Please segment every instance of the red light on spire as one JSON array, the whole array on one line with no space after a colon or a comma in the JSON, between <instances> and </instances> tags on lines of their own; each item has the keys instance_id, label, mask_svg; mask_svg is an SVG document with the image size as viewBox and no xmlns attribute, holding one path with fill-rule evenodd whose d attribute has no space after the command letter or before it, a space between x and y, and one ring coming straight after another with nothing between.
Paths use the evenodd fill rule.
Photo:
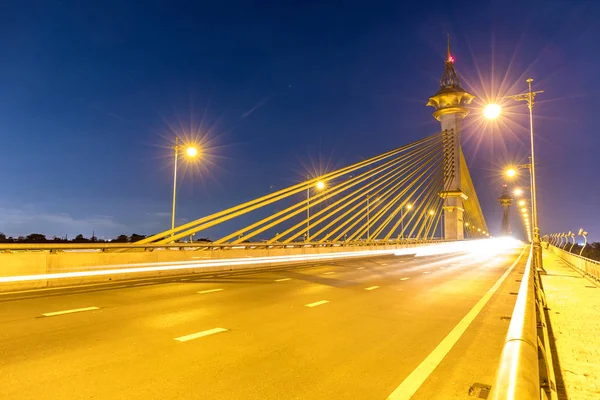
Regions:
<instances>
[{"instance_id":1,"label":"red light on spire","mask_svg":"<svg viewBox=\"0 0 600 400\"><path fill-rule=\"evenodd\" d=\"M448 62L453 62L451 63L455 62L455 58L451 55L448 55Z\"/></svg>"}]
</instances>

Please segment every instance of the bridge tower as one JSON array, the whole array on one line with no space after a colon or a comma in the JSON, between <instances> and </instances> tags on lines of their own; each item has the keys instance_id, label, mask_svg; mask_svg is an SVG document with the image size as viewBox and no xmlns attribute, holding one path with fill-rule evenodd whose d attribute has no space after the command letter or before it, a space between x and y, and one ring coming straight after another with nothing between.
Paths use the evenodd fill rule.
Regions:
<instances>
[{"instance_id":1,"label":"bridge tower","mask_svg":"<svg viewBox=\"0 0 600 400\"><path fill-rule=\"evenodd\" d=\"M432 106L437 110L432 114L441 124L441 128L448 137L444 148L445 168L450 174L446 179L445 190L439 194L444 198L444 238L448 240L459 240L464 239L464 223L463 219L464 209L464 201L468 198L462 188L460 162L461 152L460 141L462 125L462 120L470 112L466 106L471 103L474 97L461 87L459 77L454 67L455 60L450 51L450 40L448 35L448 48L444 71L440 83L440 89L434 96L430 97L427 106Z\"/></svg>"},{"instance_id":2,"label":"bridge tower","mask_svg":"<svg viewBox=\"0 0 600 400\"><path fill-rule=\"evenodd\" d=\"M513 198L509 195L507 185L504 183L502 195L498 199L498 201L503 208L503 214L501 228L501 235L507 236L511 234L510 223L510 216L509 211L512 204Z\"/></svg>"}]
</instances>

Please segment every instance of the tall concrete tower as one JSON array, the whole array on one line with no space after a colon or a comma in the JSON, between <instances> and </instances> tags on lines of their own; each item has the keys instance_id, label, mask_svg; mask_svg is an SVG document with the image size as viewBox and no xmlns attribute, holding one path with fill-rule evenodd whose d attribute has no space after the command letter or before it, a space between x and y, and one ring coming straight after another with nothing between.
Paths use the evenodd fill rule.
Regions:
<instances>
[{"instance_id":1,"label":"tall concrete tower","mask_svg":"<svg viewBox=\"0 0 600 400\"><path fill-rule=\"evenodd\" d=\"M507 185L504 183L502 195L498 199L498 201L503 208L503 214L501 228L501 235L507 236L512 234L510 227L510 213L509 213L513 198L509 195Z\"/></svg>"},{"instance_id":2,"label":"tall concrete tower","mask_svg":"<svg viewBox=\"0 0 600 400\"><path fill-rule=\"evenodd\" d=\"M465 91L461 86L459 77L454 67L455 60L450 51L450 40L448 36L448 48L444 71L440 83L440 89L434 96L430 97L427 106L432 106L437 110L432 114L441 124L441 128L449 140L445 141L444 158L445 168L451 172L450 181L445 182L447 190L439 194L444 198L444 238L448 240L459 240L464 239L464 223L463 219L464 209L463 203L467 198L462 189L460 163L460 143L462 120L470 112L466 106L472 102L474 96Z\"/></svg>"}]
</instances>

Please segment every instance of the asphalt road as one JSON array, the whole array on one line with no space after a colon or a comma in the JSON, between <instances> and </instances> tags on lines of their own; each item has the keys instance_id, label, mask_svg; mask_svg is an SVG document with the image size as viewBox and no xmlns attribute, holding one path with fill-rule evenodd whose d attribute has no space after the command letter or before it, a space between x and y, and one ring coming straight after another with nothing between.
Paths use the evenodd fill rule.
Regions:
<instances>
[{"instance_id":1,"label":"asphalt road","mask_svg":"<svg viewBox=\"0 0 600 400\"><path fill-rule=\"evenodd\" d=\"M35 291L0 295L0 399L385 399L393 393L396 398L435 399L477 399L477 384L492 385L526 257L522 257L510 271L522 249L513 249L494 256L487 254L460 254L414 258L390 256L267 270L186 276L166 279L142 280L68 289ZM454 343L447 338L464 317L474 319ZM418 366L433 357L442 360L428 371ZM478 313L471 311L488 292L489 300Z\"/></svg>"}]
</instances>

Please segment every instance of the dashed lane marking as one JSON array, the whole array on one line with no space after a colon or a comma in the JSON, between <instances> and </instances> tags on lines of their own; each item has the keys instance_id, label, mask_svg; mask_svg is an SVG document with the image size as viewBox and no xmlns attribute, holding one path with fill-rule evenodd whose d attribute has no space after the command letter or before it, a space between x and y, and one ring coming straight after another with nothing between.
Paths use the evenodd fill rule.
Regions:
<instances>
[{"instance_id":1,"label":"dashed lane marking","mask_svg":"<svg viewBox=\"0 0 600 400\"><path fill-rule=\"evenodd\" d=\"M325 304L330 302L327 300L320 300L322 301L313 302L315 303L310 303L305 305L306 307L310 307L310 308Z\"/></svg>"},{"instance_id":2,"label":"dashed lane marking","mask_svg":"<svg viewBox=\"0 0 600 400\"><path fill-rule=\"evenodd\" d=\"M96 310L100 309L97 307L85 307L87 308L82 308L66 310L54 312L45 313L41 314L46 317L56 316L66 314L82 312Z\"/></svg>"},{"instance_id":3,"label":"dashed lane marking","mask_svg":"<svg viewBox=\"0 0 600 400\"><path fill-rule=\"evenodd\" d=\"M216 288L218 289L212 289L196 292L199 294L203 294L217 292L225 290L221 288Z\"/></svg>"},{"instance_id":4,"label":"dashed lane marking","mask_svg":"<svg viewBox=\"0 0 600 400\"><path fill-rule=\"evenodd\" d=\"M369 291L374 290L379 288L379 286L373 286L365 288L365 290Z\"/></svg>"},{"instance_id":5,"label":"dashed lane marking","mask_svg":"<svg viewBox=\"0 0 600 400\"><path fill-rule=\"evenodd\" d=\"M277 279L274 281L279 282L288 281L292 279L293 278L280 278L282 279Z\"/></svg>"},{"instance_id":6,"label":"dashed lane marking","mask_svg":"<svg viewBox=\"0 0 600 400\"><path fill-rule=\"evenodd\" d=\"M211 335L228 331L228 329L222 328L215 328L207 330L187 335L176 338L173 339L180 342L186 342L195 339Z\"/></svg>"}]
</instances>

